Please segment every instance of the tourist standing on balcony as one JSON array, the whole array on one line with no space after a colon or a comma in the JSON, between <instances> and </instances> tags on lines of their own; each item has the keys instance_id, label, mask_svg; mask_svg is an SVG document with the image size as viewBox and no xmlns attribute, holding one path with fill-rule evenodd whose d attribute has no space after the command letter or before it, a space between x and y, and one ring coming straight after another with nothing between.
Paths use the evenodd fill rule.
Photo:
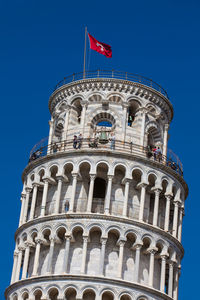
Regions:
<instances>
[{"instance_id":1,"label":"tourist standing on balcony","mask_svg":"<svg viewBox=\"0 0 200 300\"><path fill-rule=\"evenodd\" d=\"M77 144L78 142L77 137L78 136L74 135L73 142L73 148L76 149L77 149Z\"/></svg>"},{"instance_id":2,"label":"tourist standing on balcony","mask_svg":"<svg viewBox=\"0 0 200 300\"><path fill-rule=\"evenodd\" d=\"M78 149L80 149L82 145L82 141L83 139L82 134L79 134L77 141L78 143Z\"/></svg>"}]
</instances>

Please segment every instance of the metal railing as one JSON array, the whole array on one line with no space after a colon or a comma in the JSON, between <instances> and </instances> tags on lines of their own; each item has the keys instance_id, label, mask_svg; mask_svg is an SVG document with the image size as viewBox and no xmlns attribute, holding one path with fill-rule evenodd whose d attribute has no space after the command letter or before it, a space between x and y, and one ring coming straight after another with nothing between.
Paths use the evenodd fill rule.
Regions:
<instances>
[{"instance_id":1,"label":"metal railing","mask_svg":"<svg viewBox=\"0 0 200 300\"><path fill-rule=\"evenodd\" d=\"M41 157L56 153L76 151L82 150L91 151L96 151L100 150L114 152L119 152L131 154L139 156L144 158L144 157L150 160L155 161L170 168L176 172L183 177L183 169L181 161L176 157L176 159L172 158L174 154L170 149L167 156L161 154L157 155L153 153L153 150L149 147L143 147L139 145L135 144L131 142L124 142L120 140L115 141L114 145L108 141L97 141L91 138L84 138L80 143L74 144L73 139L69 139L61 142L52 143L51 145L45 145L38 147L40 144L39 142L31 151L30 155L29 162L31 162Z\"/></svg>"},{"instance_id":2,"label":"metal railing","mask_svg":"<svg viewBox=\"0 0 200 300\"><path fill-rule=\"evenodd\" d=\"M54 89L55 90L64 85L72 82L84 79L101 78L112 78L125 80L142 84L152 88L161 93L166 97L169 99L168 95L165 89L163 89L161 85L158 84L154 81L153 80L143 76L127 72L114 70L95 70L93 71L86 71L85 73L81 72L77 73L74 73L66 77L57 84Z\"/></svg>"}]
</instances>

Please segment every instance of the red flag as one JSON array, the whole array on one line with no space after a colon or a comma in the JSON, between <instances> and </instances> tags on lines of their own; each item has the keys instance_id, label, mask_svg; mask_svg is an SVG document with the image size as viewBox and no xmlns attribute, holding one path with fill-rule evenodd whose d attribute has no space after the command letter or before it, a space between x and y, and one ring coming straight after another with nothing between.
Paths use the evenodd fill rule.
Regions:
<instances>
[{"instance_id":1,"label":"red flag","mask_svg":"<svg viewBox=\"0 0 200 300\"><path fill-rule=\"evenodd\" d=\"M112 51L111 46L104 43L98 41L88 33L89 38L90 42L90 47L91 49L96 51L101 54L105 55L106 57L111 58L112 56Z\"/></svg>"}]
</instances>

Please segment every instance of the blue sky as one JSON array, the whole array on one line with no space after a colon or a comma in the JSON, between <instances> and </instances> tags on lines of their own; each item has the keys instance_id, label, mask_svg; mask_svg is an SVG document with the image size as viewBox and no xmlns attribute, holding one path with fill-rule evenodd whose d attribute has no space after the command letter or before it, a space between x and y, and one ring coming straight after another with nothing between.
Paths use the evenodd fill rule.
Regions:
<instances>
[{"instance_id":1,"label":"blue sky","mask_svg":"<svg viewBox=\"0 0 200 300\"><path fill-rule=\"evenodd\" d=\"M109 59L93 51L90 55L90 69L115 69L143 75L152 79L160 84L167 90L174 108L174 119L171 124L169 147L178 154L183 163L184 169L184 176L189 186L190 191L186 206L183 229L183 244L185 248L185 256L182 262L179 299L184 300L196 298L199 281L199 262L198 251L200 244L198 228L200 224L199 210L200 206L198 197L199 157L198 153L200 148L199 133L200 106L199 102L200 38L200 20L199 16L200 6L200 1L164 1L151 0L131 1L64 1L60 0L26 1L0 1L0 46L1 124L1 201L2 205L1 226L1 245L0 249L1 267L0 292L3 296L3 291L9 284L13 260L14 240L14 234L17 229L20 209L20 194L22 189L21 174L28 161L29 151L39 140L48 135L48 121L50 117L48 109L48 99L56 83L66 76L74 72L81 72L83 68L84 28L87 24L89 32L97 39L112 46L113 52L113 58Z\"/></svg>"}]
</instances>

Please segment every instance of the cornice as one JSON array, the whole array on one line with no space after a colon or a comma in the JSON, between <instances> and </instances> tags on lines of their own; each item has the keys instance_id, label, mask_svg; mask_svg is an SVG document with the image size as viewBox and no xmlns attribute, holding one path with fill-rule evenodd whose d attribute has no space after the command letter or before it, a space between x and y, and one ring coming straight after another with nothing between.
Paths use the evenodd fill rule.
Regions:
<instances>
[{"instance_id":1,"label":"cornice","mask_svg":"<svg viewBox=\"0 0 200 300\"><path fill-rule=\"evenodd\" d=\"M138 96L147 99L152 102L159 106L164 110L168 117L170 123L173 117L173 108L171 102L161 93L152 88L139 83L134 82L126 80L117 79L111 78L95 78L93 79L84 79L73 82L66 84L54 91L49 100L49 109L51 114L57 104L68 97L73 96L82 92L91 90L96 91L104 90L110 91L112 90L116 92L123 92L128 94Z\"/></svg>"},{"instance_id":2,"label":"cornice","mask_svg":"<svg viewBox=\"0 0 200 300\"><path fill-rule=\"evenodd\" d=\"M23 280L21 280L9 286L5 291L5 297L7 298L8 294L17 288L25 287L27 285L37 283L55 281L53 282L61 281L63 281L62 280L66 282L66 280L73 281L83 281L87 283L103 284L114 285L118 286L124 289L124 288L128 288L137 290L141 292L142 293L146 292L165 300L172 300L172 298L156 289L143 285L136 283L129 282L124 280L116 279L111 279L106 277L102 277L85 275L51 275L47 276L40 276Z\"/></svg>"},{"instance_id":3,"label":"cornice","mask_svg":"<svg viewBox=\"0 0 200 300\"><path fill-rule=\"evenodd\" d=\"M110 221L123 223L126 224L136 226L140 228L154 232L162 236L163 236L176 245L178 249L180 249L183 258L184 253L184 249L181 243L174 237L170 234L159 228L147 223L127 218L111 215L99 214L89 213L91 214L86 213L82 212L84 213L67 213L55 215L46 216L37 218L32 220L25 223L16 230L15 235L15 240L19 234L24 230L30 227L31 226L51 221L67 219L67 220L74 219L89 219Z\"/></svg>"},{"instance_id":4,"label":"cornice","mask_svg":"<svg viewBox=\"0 0 200 300\"><path fill-rule=\"evenodd\" d=\"M138 155L138 156L132 153L131 154L122 152L116 150L114 151L115 152L107 150L109 151L95 149L95 153L92 149L87 149L87 151L83 150L79 150L78 152L70 151L61 152L57 152L53 154L50 154L44 157L39 158L36 160L29 163L25 168L22 174L22 181L24 181L25 176L34 168L48 161L55 159L65 157L65 159L68 155L73 156L77 156L89 154L91 156L95 156L99 154L109 157L116 157L121 158L121 157L129 159L131 161L135 161L140 162L146 165L151 166L164 171L165 172L175 178L180 182L183 187L185 191L185 198L187 198L188 194L188 188L187 184L183 178L175 171L169 167L162 164L156 161L150 160L144 157Z\"/></svg>"}]
</instances>

